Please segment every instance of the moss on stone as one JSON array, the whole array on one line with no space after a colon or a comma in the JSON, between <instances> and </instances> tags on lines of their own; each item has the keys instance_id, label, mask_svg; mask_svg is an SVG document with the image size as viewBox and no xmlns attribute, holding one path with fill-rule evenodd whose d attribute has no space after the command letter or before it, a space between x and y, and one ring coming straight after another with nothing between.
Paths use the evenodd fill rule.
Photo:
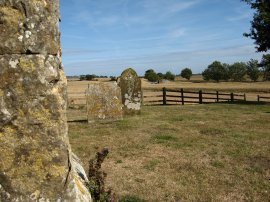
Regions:
<instances>
[{"instance_id":1,"label":"moss on stone","mask_svg":"<svg viewBox=\"0 0 270 202\"><path fill-rule=\"evenodd\" d=\"M122 104L124 105L123 109L125 114L130 115L135 114L139 114L140 112L142 99L141 98L141 81L136 72L132 68L128 68L122 73L119 81L119 85L121 89L122 97Z\"/></svg>"},{"instance_id":2,"label":"moss on stone","mask_svg":"<svg viewBox=\"0 0 270 202\"><path fill-rule=\"evenodd\" d=\"M121 77L124 77L130 75L133 77L135 76L138 77L137 73L136 72L133 68L128 68L122 72Z\"/></svg>"},{"instance_id":3,"label":"moss on stone","mask_svg":"<svg viewBox=\"0 0 270 202\"><path fill-rule=\"evenodd\" d=\"M0 12L1 16L0 21L1 21L8 25L8 27L12 27L14 28L18 27L20 22L24 20L24 16L20 11L16 9L11 7L3 6L4 7L0 7Z\"/></svg>"},{"instance_id":4,"label":"moss on stone","mask_svg":"<svg viewBox=\"0 0 270 202\"><path fill-rule=\"evenodd\" d=\"M122 112L121 95L120 88L116 85L112 83L103 83L99 83L91 84L89 87L87 94L87 102L88 116L88 120L89 122L96 121L109 121L122 119Z\"/></svg>"},{"instance_id":5,"label":"moss on stone","mask_svg":"<svg viewBox=\"0 0 270 202\"><path fill-rule=\"evenodd\" d=\"M36 68L34 62L29 58L25 57L21 57L19 60L19 67L24 71L29 73L33 72Z\"/></svg>"}]
</instances>

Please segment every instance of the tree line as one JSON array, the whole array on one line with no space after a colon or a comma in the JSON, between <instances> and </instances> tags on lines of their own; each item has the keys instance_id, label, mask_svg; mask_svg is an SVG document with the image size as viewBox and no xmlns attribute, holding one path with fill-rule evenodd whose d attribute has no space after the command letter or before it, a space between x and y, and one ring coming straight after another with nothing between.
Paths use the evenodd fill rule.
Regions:
<instances>
[{"instance_id":1,"label":"tree line","mask_svg":"<svg viewBox=\"0 0 270 202\"><path fill-rule=\"evenodd\" d=\"M202 73L203 79L207 81L213 80L218 82L222 80L225 81L241 81L245 80L246 75L253 81L257 81L262 74L263 80L270 80L270 54L264 54L260 63L258 60L251 59L251 60L247 62L236 62L233 64L222 63L219 61L215 61L206 68ZM169 80L175 80L176 75L169 71L168 70L165 74L161 73L157 73L152 69L148 69L145 73L144 77L151 82L158 82L164 79ZM190 80L193 71L189 68L184 68L179 75L185 79Z\"/></svg>"},{"instance_id":2,"label":"tree line","mask_svg":"<svg viewBox=\"0 0 270 202\"><path fill-rule=\"evenodd\" d=\"M173 81L174 80L175 80L176 75L171 72L172 71L167 71L165 74L161 73L157 73L152 69L150 69L145 72L144 78L151 82L159 82L164 79ZM192 75L192 70L189 68L184 68L181 72L180 76L181 75L184 79L185 78L189 80Z\"/></svg>"},{"instance_id":3,"label":"tree line","mask_svg":"<svg viewBox=\"0 0 270 202\"><path fill-rule=\"evenodd\" d=\"M267 55L263 55L262 61L260 63L256 60L252 59L246 63L242 62L237 62L231 65L217 61L215 61L206 68L202 73L203 79L209 81L209 80L213 80L218 82L222 80L227 81L242 81L244 80L246 75L253 81L257 81L259 79L260 75L263 75L263 80L270 80L270 54L265 54Z\"/></svg>"},{"instance_id":4,"label":"tree line","mask_svg":"<svg viewBox=\"0 0 270 202\"><path fill-rule=\"evenodd\" d=\"M101 76L103 75L99 76L94 74L87 74L85 75L80 75L79 78L80 81L85 80L91 81L92 80L99 78L109 78L113 81L117 80L116 79L116 77L114 76L109 76L111 77L105 76Z\"/></svg>"}]
</instances>

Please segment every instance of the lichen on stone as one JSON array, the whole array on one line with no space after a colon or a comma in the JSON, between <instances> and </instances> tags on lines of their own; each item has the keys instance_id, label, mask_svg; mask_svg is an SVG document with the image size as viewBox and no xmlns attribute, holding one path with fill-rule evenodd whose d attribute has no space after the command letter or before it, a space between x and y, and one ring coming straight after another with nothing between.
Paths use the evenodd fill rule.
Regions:
<instances>
[{"instance_id":1,"label":"lichen on stone","mask_svg":"<svg viewBox=\"0 0 270 202\"><path fill-rule=\"evenodd\" d=\"M60 53L59 12L59 0L0 0L0 36L1 40L0 47L0 168L0 201L10 202L38 201L80 201L87 202L91 201L91 197L84 184L87 180L86 176L81 178L77 172L76 168L69 143L66 113L66 107L67 97L66 93L67 83L62 67ZM81 182L80 187L74 182L75 179Z\"/></svg>"},{"instance_id":2,"label":"lichen on stone","mask_svg":"<svg viewBox=\"0 0 270 202\"><path fill-rule=\"evenodd\" d=\"M118 120L122 119L122 114L121 93L120 88L114 83L106 83L101 82L97 83L89 84L89 86L86 92L87 105L88 117L88 122L101 121L109 121Z\"/></svg>"},{"instance_id":3,"label":"lichen on stone","mask_svg":"<svg viewBox=\"0 0 270 202\"><path fill-rule=\"evenodd\" d=\"M138 114L140 113L142 100L141 95L141 81L136 72L136 71L131 68L127 68L120 76L118 85L120 86L122 95L122 100L124 113L129 115L132 114Z\"/></svg>"}]
</instances>

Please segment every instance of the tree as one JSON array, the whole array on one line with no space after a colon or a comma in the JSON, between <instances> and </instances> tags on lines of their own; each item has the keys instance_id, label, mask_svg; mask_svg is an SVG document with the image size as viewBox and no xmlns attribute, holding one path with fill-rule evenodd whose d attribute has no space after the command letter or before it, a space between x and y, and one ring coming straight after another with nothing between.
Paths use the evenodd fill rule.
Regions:
<instances>
[{"instance_id":1,"label":"tree","mask_svg":"<svg viewBox=\"0 0 270 202\"><path fill-rule=\"evenodd\" d=\"M260 65L262 68L264 76L264 80L270 80L270 54L265 54L264 56L263 54L262 60Z\"/></svg>"},{"instance_id":2,"label":"tree","mask_svg":"<svg viewBox=\"0 0 270 202\"><path fill-rule=\"evenodd\" d=\"M145 74L144 78L150 81L151 82L157 82L159 79L158 75L156 73L153 69L150 69L146 71Z\"/></svg>"},{"instance_id":3,"label":"tree","mask_svg":"<svg viewBox=\"0 0 270 202\"><path fill-rule=\"evenodd\" d=\"M85 75L80 75L80 80L92 80L97 77L96 75L92 74L91 75L89 74Z\"/></svg>"},{"instance_id":4,"label":"tree","mask_svg":"<svg viewBox=\"0 0 270 202\"><path fill-rule=\"evenodd\" d=\"M117 81L117 78L114 76L110 76L110 81Z\"/></svg>"},{"instance_id":5,"label":"tree","mask_svg":"<svg viewBox=\"0 0 270 202\"><path fill-rule=\"evenodd\" d=\"M85 74L85 79L88 80L92 80L97 77L96 75L92 74L91 75L87 74L86 76Z\"/></svg>"},{"instance_id":6,"label":"tree","mask_svg":"<svg viewBox=\"0 0 270 202\"><path fill-rule=\"evenodd\" d=\"M250 33L244 33L244 36L249 37L255 40L256 48L258 52L265 52L270 49L270 1L268 0L241 0L243 1L250 5L251 8L255 10L254 16L253 17L253 21L251 21L251 24Z\"/></svg>"},{"instance_id":7,"label":"tree","mask_svg":"<svg viewBox=\"0 0 270 202\"><path fill-rule=\"evenodd\" d=\"M234 81L243 81L244 79L245 74L246 76L247 71L246 64L242 62L237 62L235 63L230 66L229 67L229 75L230 79L232 79Z\"/></svg>"},{"instance_id":8,"label":"tree","mask_svg":"<svg viewBox=\"0 0 270 202\"><path fill-rule=\"evenodd\" d=\"M157 73L158 76L160 80L164 79L165 75L162 73Z\"/></svg>"},{"instance_id":9,"label":"tree","mask_svg":"<svg viewBox=\"0 0 270 202\"><path fill-rule=\"evenodd\" d=\"M223 63L222 66L224 67L224 71L223 80L228 81L230 78L229 71L230 65L226 63Z\"/></svg>"},{"instance_id":10,"label":"tree","mask_svg":"<svg viewBox=\"0 0 270 202\"><path fill-rule=\"evenodd\" d=\"M192 70L189 68L185 68L181 71L181 75L180 73L181 77L182 77L188 80L190 80L190 79L192 75Z\"/></svg>"},{"instance_id":11,"label":"tree","mask_svg":"<svg viewBox=\"0 0 270 202\"><path fill-rule=\"evenodd\" d=\"M164 76L165 79L170 80L175 80L175 75L173 74L169 71L168 70Z\"/></svg>"},{"instance_id":12,"label":"tree","mask_svg":"<svg viewBox=\"0 0 270 202\"><path fill-rule=\"evenodd\" d=\"M82 81L82 80L86 80L86 75L80 75L79 80Z\"/></svg>"},{"instance_id":13,"label":"tree","mask_svg":"<svg viewBox=\"0 0 270 202\"><path fill-rule=\"evenodd\" d=\"M251 59L251 60L247 62L247 74L250 78L250 79L254 81L254 82L258 80L260 73L258 62L258 60Z\"/></svg>"},{"instance_id":14,"label":"tree","mask_svg":"<svg viewBox=\"0 0 270 202\"><path fill-rule=\"evenodd\" d=\"M205 81L206 80L210 80L210 79L214 80L218 82L221 80L225 80L227 73L226 68L220 63L222 62L216 61L215 61L207 67L208 68L204 70L202 74Z\"/></svg>"}]
</instances>

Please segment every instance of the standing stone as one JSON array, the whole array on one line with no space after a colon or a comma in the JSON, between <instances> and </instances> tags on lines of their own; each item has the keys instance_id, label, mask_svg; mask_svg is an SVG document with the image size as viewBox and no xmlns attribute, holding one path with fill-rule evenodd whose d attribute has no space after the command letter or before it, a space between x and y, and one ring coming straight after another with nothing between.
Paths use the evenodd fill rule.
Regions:
<instances>
[{"instance_id":1,"label":"standing stone","mask_svg":"<svg viewBox=\"0 0 270 202\"><path fill-rule=\"evenodd\" d=\"M100 82L96 83L89 84L88 88L86 92L87 105L88 117L88 122L101 121L110 121L121 120L122 118L122 110L121 95L121 91L119 87L117 86L116 82L111 83Z\"/></svg>"},{"instance_id":2,"label":"standing stone","mask_svg":"<svg viewBox=\"0 0 270 202\"><path fill-rule=\"evenodd\" d=\"M77 158L71 151L68 136L68 131L66 115L66 106L67 98L66 94L67 82L62 68L60 43L59 22L59 0L0 0L0 120L0 201L24 201L91 201L91 197L85 185L87 178Z\"/></svg>"},{"instance_id":3,"label":"standing stone","mask_svg":"<svg viewBox=\"0 0 270 202\"><path fill-rule=\"evenodd\" d=\"M141 81L136 72L131 68L124 70L120 77L118 85L119 85L121 89L122 99L124 113L129 115L132 114L139 114L141 109L142 97L141 85Z\"/></svg>"}]
</instances>

